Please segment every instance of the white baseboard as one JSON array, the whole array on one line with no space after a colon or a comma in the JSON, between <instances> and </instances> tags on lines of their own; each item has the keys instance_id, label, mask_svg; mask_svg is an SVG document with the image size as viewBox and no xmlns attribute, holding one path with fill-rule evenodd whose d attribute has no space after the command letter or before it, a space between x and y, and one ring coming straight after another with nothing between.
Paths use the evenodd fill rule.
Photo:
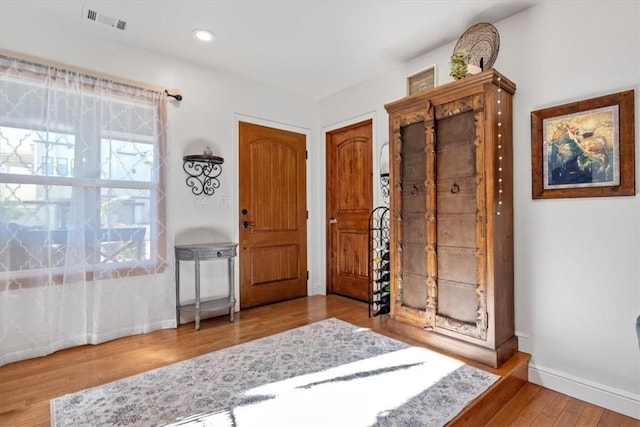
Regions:
<instances>
[{"instance_id":1,"label":"white baseboard","mask_svg":"<svg viewBox=\"0 0 640 427\"><path fill-rule=\"evenodd\" d=\"M544 387L619 413L638 419L640 419L640 395L638 395L573 376L557 371L530 363L529 366L529 381Z\"/></svg>"},{"instance_id":2,"label":"white baseboard","mask_svg":"<svg viewBox=\"0 0 640 427\"><path fill-rule=\"evenodd\" d=\"M316 295L326 295L326 288L324 284L322 283L314 283L309 286L308 293L309 296Z\"/></svg>"}]
</instances>

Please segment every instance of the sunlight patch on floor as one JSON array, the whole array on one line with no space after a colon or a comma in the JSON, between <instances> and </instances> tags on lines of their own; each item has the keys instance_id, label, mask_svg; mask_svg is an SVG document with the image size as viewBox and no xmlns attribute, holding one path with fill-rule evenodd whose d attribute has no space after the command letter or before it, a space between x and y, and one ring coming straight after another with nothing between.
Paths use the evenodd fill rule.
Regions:
<instances>
[{"instance_id":1,"label":"sunlight patch on floor","mask_svg":"<svg viewBox=\"0 0 640 427\"><path fill-rule=\"evenodd\" d=\"M340 366L322 371L264 385L246 391L242 396L252 402L231 409L191 418L172 425L187 426L235 426L239 427L254 426L368 426L375 423L377 417L399 407L463 365L460 361L423 348L413 347Z\"/></svg>"}]
</instances>

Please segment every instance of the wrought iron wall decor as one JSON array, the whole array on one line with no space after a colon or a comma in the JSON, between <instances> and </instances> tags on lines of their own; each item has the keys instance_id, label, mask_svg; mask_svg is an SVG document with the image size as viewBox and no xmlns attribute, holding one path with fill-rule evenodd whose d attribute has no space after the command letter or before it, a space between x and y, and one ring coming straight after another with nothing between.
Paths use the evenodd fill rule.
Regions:
<instances>
[{"instance_id":1,"label":"wrought iron wall decor","mask_svg":"<svg viewBox=\"0 0 640 427\"><path fill-rule=\"evenodd\" d=\"M389 204L390 189L389 188L389 175L388 173L384 173L380 175L380 182L382 194L382 196L384 204L388 206Z\"/></svg>"},{"instance_id":2,"label":"wrought iron wall decor","mask_svg":"<svg viewBox=\"0 0 640 427\"><path fill-rule=\"evenodd\" d=\"M183 157L183 169L187 174L186 183L194 195L213 195L215 191L220 185L219 177L222 171L223 158L211 155L201 154L203 155L188 155Z\"/></svg>"},{"instance_id":3,"label":"wrought iron wall decor","mask_svg":"<svg viewBox=\"0 0 640 427\"><path fill-rule=\"evenodd\" d=\"M389 197L390 193L389 186L389 143L384 143L380 149L379 165L380 181L381 188L382 198L384 205L389 206Z\"/></svg>"}]
</instances>

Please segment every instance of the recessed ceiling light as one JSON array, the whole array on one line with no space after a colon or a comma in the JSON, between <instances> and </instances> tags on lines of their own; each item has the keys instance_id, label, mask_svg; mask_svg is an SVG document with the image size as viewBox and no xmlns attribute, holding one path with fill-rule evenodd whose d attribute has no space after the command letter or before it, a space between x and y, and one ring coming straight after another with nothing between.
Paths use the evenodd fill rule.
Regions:
<instances>
[{"instance_id":1,"label":"recessed ceiling light","mask_svg":"<svg viewBox=\"0 0 640 427\"><path fill-rule=\"evenodd\" d=\"M201 41L209 42L215 39L215 35L211 32L206 30L200 29L196 29L192 31L193 36L197 39Z\"/></svg>"}]
</instances>

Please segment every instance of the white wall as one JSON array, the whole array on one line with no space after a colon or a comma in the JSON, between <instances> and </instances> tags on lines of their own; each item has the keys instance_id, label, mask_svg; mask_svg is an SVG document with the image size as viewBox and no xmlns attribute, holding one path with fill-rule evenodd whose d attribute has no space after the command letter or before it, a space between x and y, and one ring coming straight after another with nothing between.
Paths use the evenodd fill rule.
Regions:
<instances>
[{"instance_id":1,"label":"white wall","mask_svg":"<svg viewBox=\"0 0 640 427\"><path fill-rule=\"evenodd\" d=\"M514 100L514 177L516 329L520 338L520 349L531 354L530 381L640 419L640 353L634 327L636 318L640 313L640 196L547 200L531 200L530 111L629 89L635 89L636 187L640 188L640 147L638 143L640 78L640 3L628 1L607 2L601 1L583 2L557 1L544 3L496 24L500 34L501 44L495 67L518 85ZM372 111L376 112L375 130L379 146L388 139L387 114L382 105L405 96L406 76L436 63L438 84L449 82L449 58L455 45L455 41L420 57L393 71L323 99L320 104L320 128Z\"/></svg>"},{"instance_id":2,"label":"white wall","mask_svg":"<svg viewBox=\"0 0 640 427\"><path fill-rule=\"evenodd\" d=\"M636 181L640 186L640 148L637 142L640 81L640 4L636 2L557 2L548 2L496 24L501 36L500 50L495 67L519 85L514 100L514 178L516 301L516 323L522 350L533 354L529 378L533 381L571 395L640 418L640 353L633 326L640 311L640 196L532 201L531 197L530 152L530 111L626 89L636 89ZM308 133L308 173L310 293L323 292L325 275L324 182L324 131L367 117L374 117L374 141L378 147L388 140L387 114L382 105L405 96L406 76L436 63L438 84L449 82L448 63L455 42L408 62L397 69L329 97L320 102L282 92L213 71L188 65L114 41L104 40L4 5L0 20L0 47L163 87L178 89L186 97L181 104L169 104L170 136L168 179L169 244L191 227L204 227L223 238L237 239L237 140L235 128L238 118L255 118L256 122L276 124ZM198 208L184 183L181 158L188 147L209 143L225 160L221 187L206 207ZM165 273L163 293L173 293L173 268ZM229 197L229 208L220 207L222 196ZM167 312L161 318L171 322L174 312ZM381 201L376 190L376 204ZM184 280L191 280L186 270Z\"/></svg>"},{"instance_id":3,"label":"white wall","mask_svg":"<svg viewBox=\"0 0 640 427\"><path fill-rule=\"evenodd\" d=\"M309 158L307 173L310 178L318 175L318 100L288 93L213 70L187 64L113 40L102 38L33 13L25 13L22 7L3 5L0 15L0 48L155 86L181 93L185 97L181 103L170 101L167 106L169 123L169 141L167 165L167 193L169 267L161 276L157 293L164 296L163 304L158 306L154 324L136 329L137 333L174 325L173 299L175 294L173 258L173 241L181 243L194 236L201 242L214 235L224 241L238 241L238 223L237 120L241 119L306 133ZM196 207L197 200L185 183L186 175L182 168L182 155L199 153L208 144L216 154L225 158L220 187L212 197L202 199L208 205ZM203 294L226 294L227 265L223 262L202 263ZM318 285L325 266L320 267L321 249L317 244L308 244L308 255L310 271L309 293L323 292L324 288ZM31 311L31 300L25 292L18 290L0 295L17 316ZM309 196L308 201L309 212L308 237L310 242L318 241L319 210L317 198ZM184 299L193 298L193 264L184 262L181 266ZM319 181L309 180L307 194L312 195L319 193ZM104 335L110 338L117 338L119 325L114 325L112 332ZM3 336L5 345L21 339ZM111 312L125 311L119 304L109 308ZM236 295L238 295L238 275L236 271ZM199 233L188 233L192 229L198 229ZM221 206L224 198L229 207ZM205 279L217 276L217 281Z\"/></svg>"}]
</instances>

